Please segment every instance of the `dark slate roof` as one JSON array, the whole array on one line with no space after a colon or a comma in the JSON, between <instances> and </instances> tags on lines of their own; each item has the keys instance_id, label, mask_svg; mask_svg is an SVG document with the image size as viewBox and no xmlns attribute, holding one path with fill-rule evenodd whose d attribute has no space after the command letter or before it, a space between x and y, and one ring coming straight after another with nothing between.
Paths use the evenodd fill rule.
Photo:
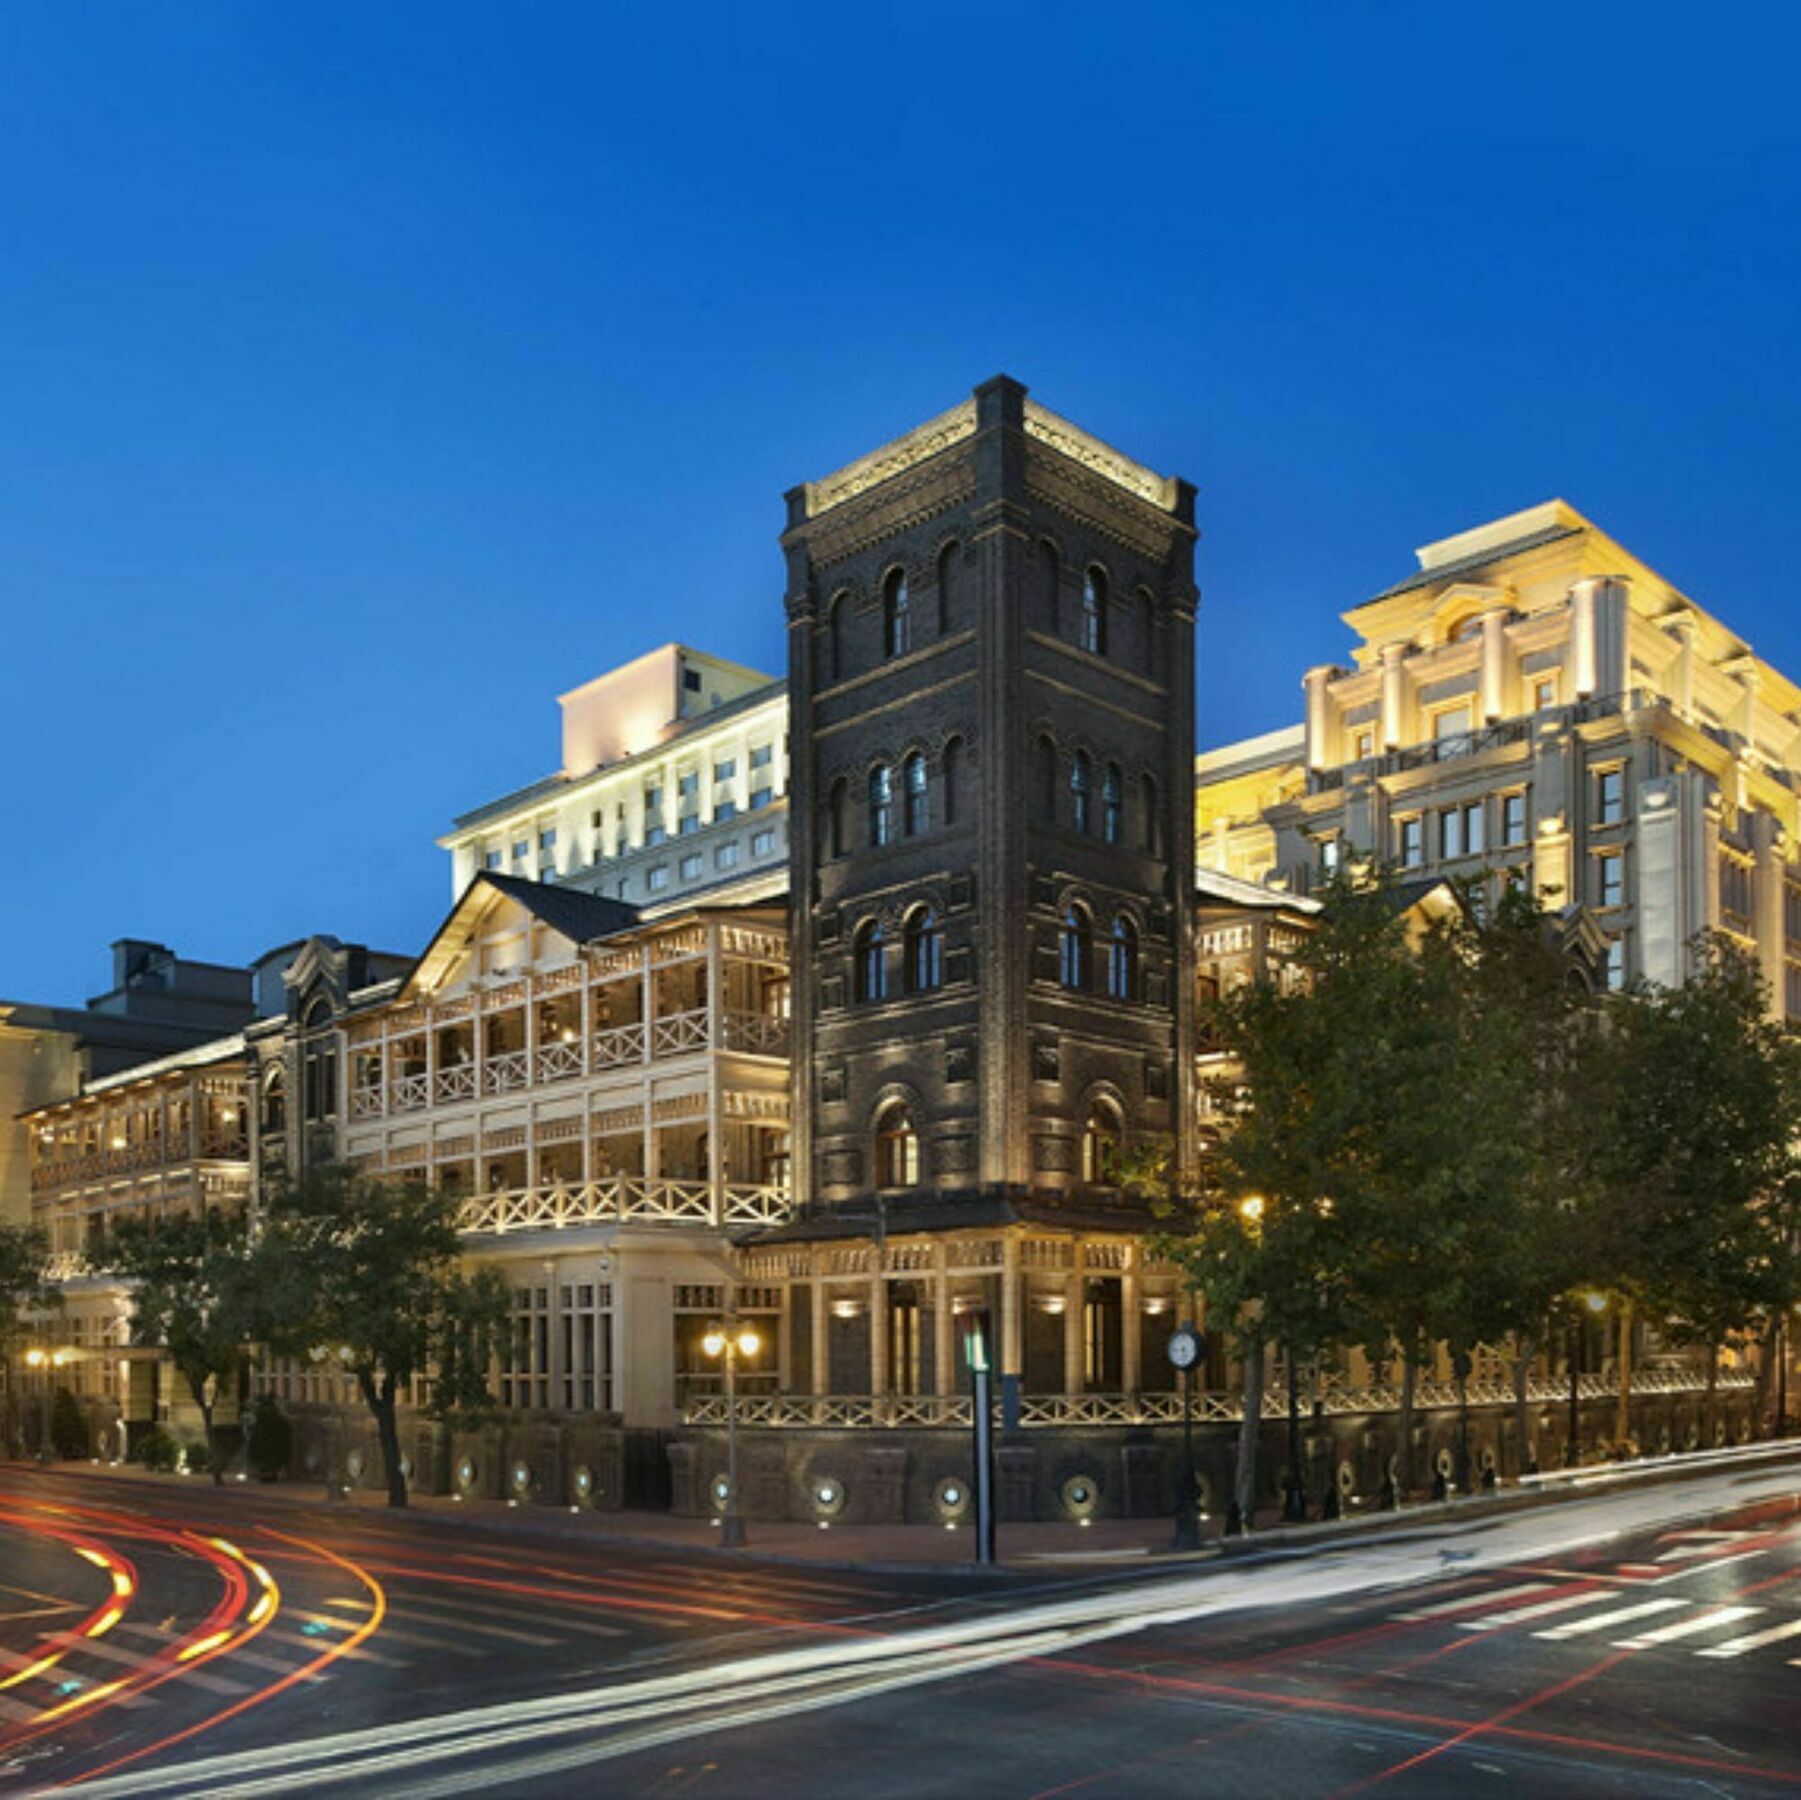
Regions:
<instances>
[{"instance_id":1,"label":"dark slate roof","mask_svg":"<svg viewBox=\"0 0 1801 1800\"><path fill-rule=\"evenodd\" d=\"M1417 573L1373 596L1371 603L1451 580L1508 557L1580 534L1587 526L1558 524L1525 535Z\"/></svg>"},{"instance_id":2,"label":"dark slate roof","mask_svg":"<svg viewBox=\"0 0 1801 1800\"><path fill-rule=\"evenodd\" d=\"M581 944L626 930L640 923L640 909L632 903L574 888L542 883L496 871L480 871L474 881L487 884L518 903L546 925L574 943Z\"/></svg>"},{"instance_id":3,"label":"dark slate roof","mask_svg":"<svg viewBox=\"0 0 1801 1800\"><path fill-rule=\"evenodd\" d=\"M964 1194L930 1190L888 1201L883 1224L889 1237L1028 1224L1080 1231L1150 1232L1166 1227L1147 1202L1096 1197L1077 1200L992 1188ZM822 1204L810 1214L739 1240L757 1246L867 1238L875 1235L879 1214L873 1195L841 1204Z\"/></svg>"}]
</instances>

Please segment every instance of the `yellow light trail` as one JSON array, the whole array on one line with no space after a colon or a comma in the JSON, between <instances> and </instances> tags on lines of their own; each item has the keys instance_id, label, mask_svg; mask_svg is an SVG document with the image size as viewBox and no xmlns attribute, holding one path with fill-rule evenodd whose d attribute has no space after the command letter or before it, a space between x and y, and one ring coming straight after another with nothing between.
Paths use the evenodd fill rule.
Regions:
<instances>
[{"instance_id":1,"label":"yellow light trail","mask_svg":"<svg viewBox=\"0 0 1801 1800\"><path fill-rule=\"evenodd\" d=\"M96 1638L103 1635L117 1625L123 1617L125 1608L115 1605L102 1614L88 1629L85 1635L90 1638Z\"/></svg>"},{"instance_id":2,"label":"yellow light trail","mask_svg":"<svg viewBox=\"0 0 1801 1800\"><path fill-rule=\"evenodd\" d=\"M126 1686L128 1681L121 1679L99 1686L40 1713L37 1720L39 1724L53 1720L112 1695Z\"/></svg>"},{"instance_id":3,"label":"yellow light trail","mask_svg":"<svg viewBox=\"0 0 1801 1800\"><path fill-rule=\"evenodd\" d=\"M235 1633L230 1629L224 1629L184 1647L177 1655L177 1661L187 1662L206 1654L229 1641Z\"/></svg>"}]
</instances>

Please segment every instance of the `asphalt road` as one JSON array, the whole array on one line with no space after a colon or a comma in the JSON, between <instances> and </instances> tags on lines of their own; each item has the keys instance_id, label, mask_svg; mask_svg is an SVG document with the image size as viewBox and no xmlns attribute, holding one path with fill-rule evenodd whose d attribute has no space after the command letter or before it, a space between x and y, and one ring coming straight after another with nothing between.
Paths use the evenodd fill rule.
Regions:
<instances>
[{"instance_id":1,"label":"asphalt road","mask_svg":"<svg viewBox=\"0 0 1801 1800\"><path fill-rule=\"evenodd\" d=\"M1801 1474L1793 1469L1614 1495L1506 1519L1435 1526L1321 1554L1141 1575L979 1586L945 1571L902 1577L737 1562L719 1555L513 1539L433 1517L396 1520L187 1488L181 1491L0 1471L0 1781L16 1792L68 1785L90 1795L642 1794L695 1796L1451 1794L1765 1794L1801 1787Z\"/></svg>"}]
</instances>

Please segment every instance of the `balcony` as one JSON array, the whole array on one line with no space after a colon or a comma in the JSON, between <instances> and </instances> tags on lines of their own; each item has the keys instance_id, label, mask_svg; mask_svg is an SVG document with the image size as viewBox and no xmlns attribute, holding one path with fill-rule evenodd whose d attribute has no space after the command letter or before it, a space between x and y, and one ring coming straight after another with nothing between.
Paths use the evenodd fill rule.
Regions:
<instances>
[{"instance_id":1,"label":"balcony","mask_svg":"<svg viewBox=\"0 0 1801 1800\"><path fill-rule=\"evenodd\" d=\"M622 1176L566 1185L561 1183L470 1196L463 1205L458 1224L466 1235L497 1236L524 1231L561 1230L580 1226L642 1224L695 1226L716 1229L732 1226L771 1225L785 1222L792 1213L792 1198L786 1187L731 1183L716 1188L711 1182Z\"/></svg>"},{"instance_id":2,"label":"balcony","mask_svg":"<svg viewBox=\"0 0 1801 1800\"><path fill-rule=\"evenodd\" d=\"M785 1058L790 1042L790 1021L774 1014L701 1008L605 1028L587 1038L561 1038L532 1049L513 1049L426 1072L410 1071L385 1083L365 1081L351 1090L350 1115L357 1120L407 1113L486 1096L509 1094L713 1049L751 1055Z\"/></svg>"}]
</instances>

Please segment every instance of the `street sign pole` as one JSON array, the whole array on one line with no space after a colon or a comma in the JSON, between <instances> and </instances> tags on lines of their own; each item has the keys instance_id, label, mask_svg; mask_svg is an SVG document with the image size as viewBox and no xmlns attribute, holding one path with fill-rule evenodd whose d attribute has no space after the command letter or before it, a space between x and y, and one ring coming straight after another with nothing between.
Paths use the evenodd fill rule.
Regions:
<instances>
[{"instance_id":1,"label":"street sign pole","mask_svg":"<svg viewBox=\"0 0 1801 1800\"><path fill-rule=\"evenodd\" d=\"M996 1561L993 1432L992 1376L988 1344L988 1321L985 1311L972 1311L961 1316L965 1358L972 1376L973 1469L972 1486L976 1517L976 1563L989 1566Z\"/></svg>"},{"instance_id":2,"label":"street sign pole","mask_svg":"<svg viewBox=\"0 0 1801 1800\"><path fill-rule=\"evenodd\" d=\"M1175 1528L1173 1548L1179 1551L1200 1549L1199 1504L1199 1485L1194 1454L1192 1401L1194 1380L1202 1346L1200 1335L1191 1325L1185 1324L1172 1334L1168 1349L1169 1361L1181 1373L1183 1402L1183 1439L1182 1462L1177 1482Z\"/></svg>"}]
</instances>

